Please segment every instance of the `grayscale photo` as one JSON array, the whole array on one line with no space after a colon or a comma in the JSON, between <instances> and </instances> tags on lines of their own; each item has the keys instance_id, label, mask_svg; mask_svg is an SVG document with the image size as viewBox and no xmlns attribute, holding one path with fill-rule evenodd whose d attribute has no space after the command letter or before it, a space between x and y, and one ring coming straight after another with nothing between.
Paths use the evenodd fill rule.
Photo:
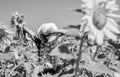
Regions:
<instances>
[{"instance_id":1,"label":"grayscale photo","mask_svg":"<svg viewBox=\"0 0 120 77\"><path fill-rule=\"evenodd\" d=\"M120 0L0 0L0 77L120 77Z\"/></svg>"}]
</instances>

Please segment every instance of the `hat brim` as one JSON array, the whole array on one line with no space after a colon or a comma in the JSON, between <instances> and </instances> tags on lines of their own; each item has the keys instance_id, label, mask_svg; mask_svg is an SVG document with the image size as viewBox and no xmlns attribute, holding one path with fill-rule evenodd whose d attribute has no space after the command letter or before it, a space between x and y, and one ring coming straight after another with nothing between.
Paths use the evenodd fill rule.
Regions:
<instances>
[{"instance_id":1,"label":"hat brim","mask_svg":"<svg viewBox=\"0 0 120 77\"><path fill-rule=\"evenodd\" d=\"M61 29L56 29L58 30L54 30L49 33L59 33L66 34L67 32L67 30Z\"/></svg>"}]
</instances>

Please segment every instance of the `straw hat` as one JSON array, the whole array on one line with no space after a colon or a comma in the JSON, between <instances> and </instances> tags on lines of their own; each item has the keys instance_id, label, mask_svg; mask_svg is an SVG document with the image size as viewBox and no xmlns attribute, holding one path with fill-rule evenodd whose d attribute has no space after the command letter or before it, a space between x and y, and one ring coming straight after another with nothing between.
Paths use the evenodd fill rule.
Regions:
<instances>
[{"instance_id":1,"label":"straw hat","mask_svg":"<svg viewBox=\"0 0 120 77\"><path fill-rule=\"evenodd\" d=\"M42 35L40 34L47 35L50 33L66 33L67 31L62 29L58 29L55 23L45 23L43 24L39 27L37 31L37 35L39 36ZM49 39L53 40L57 37L54 35L49 38Z\"/></svg>"}]
</instances>

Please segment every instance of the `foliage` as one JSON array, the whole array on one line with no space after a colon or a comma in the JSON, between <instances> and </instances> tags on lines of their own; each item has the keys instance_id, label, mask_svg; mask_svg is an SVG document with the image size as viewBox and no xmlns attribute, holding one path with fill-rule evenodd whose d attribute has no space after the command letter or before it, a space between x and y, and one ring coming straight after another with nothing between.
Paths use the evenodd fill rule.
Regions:
<instances>
[{"instance_id":1,"label":"foliage","mask_svg":"<svg viewBox=\"0 0 120 77\"><path fill-rule=\"evenodd\" d=\"M52 48L52 49L54 49L49 52L45 52L49 54L44 54L47 56L44 56L40 57L41 61L39 63L38 60L37 53L37 49L34 45L30 44L27 44L25 47L24 44L17 44L17 42L13 44L11 44L10 49L5 53L1 52L0 55L0 76L3 77L64 77L68 76L70 77L74 76L74 70L76 65L75 62L78 56L79 47L80 41L81 43L81 38L77 36L69 35L65 35L58 38L60 39L58 41L57 39L54 46L52 43L48 44L46 44L45 51L47 49ZM82 59L80 60L79 73L80 77L113 77L114 72L120 72L120 54L120 49L117 49L112 45L108 42L105 44L100 46L94 45L92 46L87 43L87 41L85 41L83 47ZM30 41L26 42L29 43ZM16 41L15 39L14 41Z\"/></svg>"},{"instance_id":2,"label":"foliage","mask_svg":"<svg viewBox=\"0 0 120 77\"><path fill-rule=\"evenodd\" d=\"M23 15L20 15L16 12L11 19L11 23L12 27L16 27L17 28L16 33L17 31L17 35L12 39L8 45L4 43L4 46L0 48L0 77L76 77L77 74L78 76L79 77L119 77L120 75L120 42L119 44L120 39L118 37L117 39L117 34L116 34L114 38L110 37L112 34L109 33L109 36L100 30L100 32L102 32L104 36L101 38L99 38L101 33L95 32L93 31L99 31L96 27L96 30L92 29L91 23L92 24L96 22L103 23L102 22L98 20L92 23L90 17L88 17L88 21L84 21L79 25L75 27L72 25L68 26L71 28L77 28L80 32L79 31L79 36L75 35L66 34L60 35L59 34L55 37L57 37L54 41L45 43L40 45L40 50L39 52L35 44L31 39L27 40L26 35L27 34L23 27L25 24ZM120 33L119 32L119 30L118 30L109 23L107 26L110 25L113 29L114 27L113 33ZM105 25L103 26L99 24L98 26L94 24L94 26L100 27L104 28ZM89 14L85 8L84 8L83 12L89 15ZM87 30L88 25L92 30L91 30ZM92 35L90 35L91 31L95 33ZM0 34L4 33L2 29ZM95 11L100 11L97 9L95 9ZM91 18L95 18L92 15L91 16ZM90 25L86 23L90 22ZM97 18L100 18L98 17L94 16ZM106 38L106 36L108 37L110 38ZM28 34L30 34L29 31ZM37 53L40 52L40 54ZM94 7L93 10L94 12ZM14 39L17 38L19 39Z\"/></svg>"}]
</instances>

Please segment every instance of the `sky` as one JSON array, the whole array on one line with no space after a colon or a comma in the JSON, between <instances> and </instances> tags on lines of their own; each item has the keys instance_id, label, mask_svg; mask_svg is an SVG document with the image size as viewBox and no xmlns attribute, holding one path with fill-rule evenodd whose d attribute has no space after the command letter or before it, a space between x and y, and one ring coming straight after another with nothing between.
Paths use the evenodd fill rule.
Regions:
<instances>
[{"instance_id":1,"label":"sky","mask_svg":"<svg viewBox=\"0 0 120 77\"><path fill-rule=\"evenodd\" d=\"M59 27L57 28L61 28L68 25L73 24L71 25L76 25L80 24L80 20L82 16L80 13L74 12L68 9L71 8L73 9L80 8L81 1L79 0L0 0L0 21L4 21L4 24L9 25L10 25L10 20L12 13L12 12L19 11L17 12L25 14L25 19L27 24L25 25L28 27L35 32L36 32L39 26L44 23L53 22ZM116 3L120 3L120 0L116 0L119 1ZM72 29L71 32L73 31Z\"/></svg>"},{"instance_id":2,"label":"sky","mask_svg":"<svg viewBox=\"0 0 120 77\"><path fill-rule=\"evenodd\" d=\"M10 18L12 14L12 12L19 11L17 12L25 14L25 19L27 24L25 25L34 31L36 31L39 26L44 23L53 22L59 27L57 28L61 28L68 25L73 24L75 25L80 24L80 19L82 15L80 13L74 12L69 10L69 8L76 9L76 8L80 8L80 2L81 4L80 0L0 0L0 21L4 21L4 24L10 25L9 20L10 22Z\"/></svg>"}]
</instances>

